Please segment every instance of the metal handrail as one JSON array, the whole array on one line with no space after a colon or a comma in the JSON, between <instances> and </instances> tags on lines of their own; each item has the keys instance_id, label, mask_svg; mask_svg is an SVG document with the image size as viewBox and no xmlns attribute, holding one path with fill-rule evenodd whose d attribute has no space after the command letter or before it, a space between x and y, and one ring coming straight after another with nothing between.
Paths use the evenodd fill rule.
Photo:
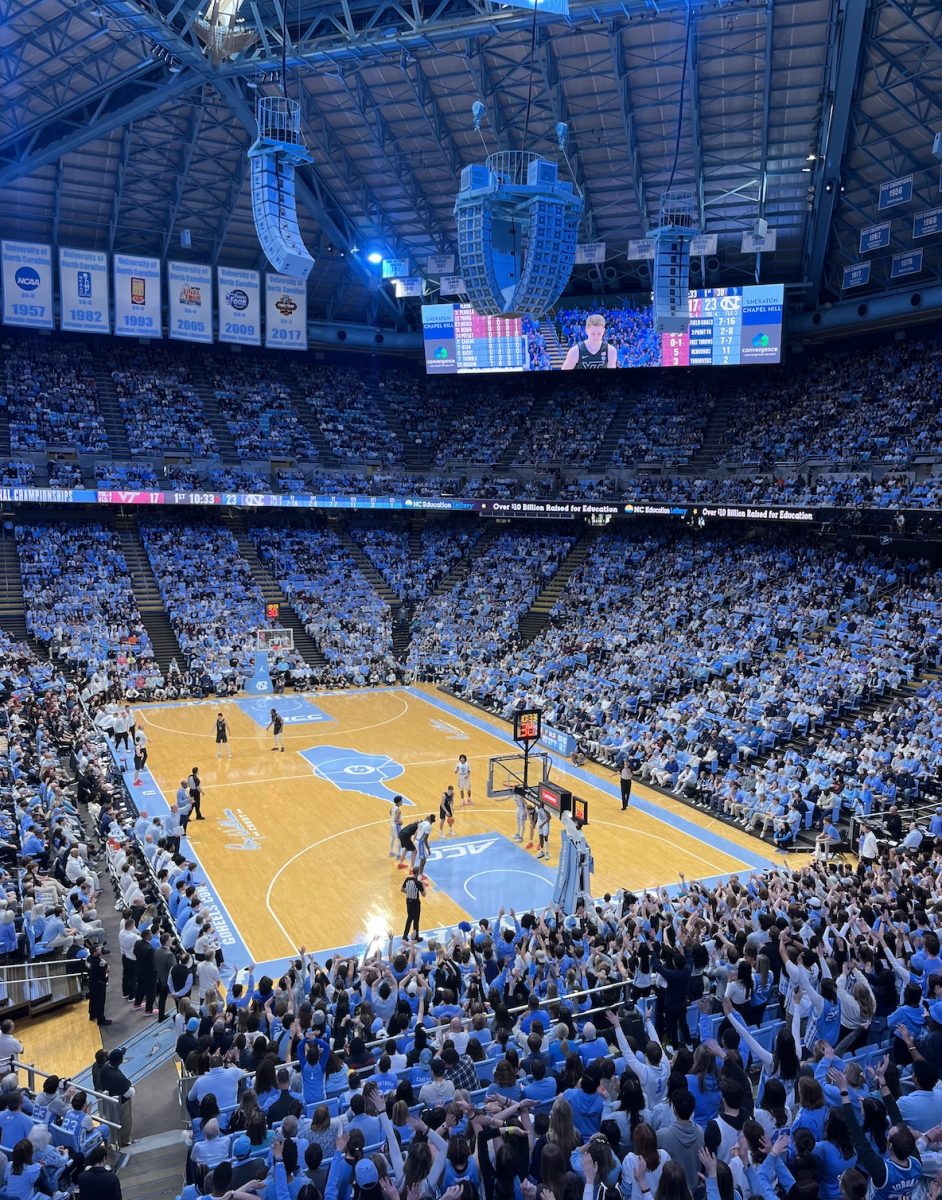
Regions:
<instances>
[{"instance_id":1,"label":"metal handrail","mask_svg":"<svg viewBox=\"0 0 942 1200\"><path fill-rule=\"evenodd\" d=\"M47 1079L52 1077L52 1073L46 1072L38 1068L33 1064L26 1064L14 1058L11 1062L11 1068L16 1070L26 1072L29 1090L35 1094L37 1090L35 1084L36 1076ZM97 1100L112 1104L121 1102L117 1098L104 1093L100 1093L89 1087L81 1087L80 1089ZM97 1122L119 1131L122 1126L95 1114L93 1119Z\"/></svg>"}]
</instances>

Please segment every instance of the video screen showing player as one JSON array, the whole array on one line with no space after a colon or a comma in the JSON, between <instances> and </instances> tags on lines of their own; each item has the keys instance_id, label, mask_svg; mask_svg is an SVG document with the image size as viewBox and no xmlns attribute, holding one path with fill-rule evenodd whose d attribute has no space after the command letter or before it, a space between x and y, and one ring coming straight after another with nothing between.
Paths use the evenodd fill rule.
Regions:
<instances>
[{"instance_id":1,"label":"video screen showing player","mask_svg":"<svg viewBox=\"0 0 942 1200\"><path fill-rule=\"evenodd\" d=\"M616 369L617 365L617 351L615 346L605 340L606 319L603 315L596 313L588 315L585 322L586 337L570 347L561 369L568 370Z\"/></svg>"}]
</instances>

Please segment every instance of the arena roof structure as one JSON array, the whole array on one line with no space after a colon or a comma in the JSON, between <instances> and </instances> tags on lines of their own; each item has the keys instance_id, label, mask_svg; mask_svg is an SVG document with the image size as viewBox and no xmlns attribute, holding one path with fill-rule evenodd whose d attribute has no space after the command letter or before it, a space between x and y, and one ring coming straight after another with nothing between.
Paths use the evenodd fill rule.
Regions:
<instances>
[{"instance_id":1,"label":"arena roof structure","mask_svg":"<svg viewBox=\"0 0 942 1200\"><path fill-rule=\"evenodd\" d=\"M316 260L310 290L310 316L406 327L416 316L378 284L364 252L369 245L422 264L428 254L455 251L454 199L460 168L499 148L556 151L555 124L568 124L571 170L587 201L582 240L606 242L606 264L576 269L575 291L626 293L648 286L647 266L625 256L629 240L644 237L668 181L696 188L706 232L718 235L718 255L694 264L709 284L785 281L793 309L840 297L842 268L857 261L859 230L878 221L876 190L892 177L913 175L913 202L928 209L940 203L939 164L932 156L933 131L942 127L942 8L933 0L570 0L567 17L490 0L130 0L0 0L0 228L5 236L113 251L168 255L188 229L195 259L238 266L263 265L253 224L246 152L255 135L254 100L277 91L284 64L288 94L302 101L304 134L316 161L298 173L301 229ZM778 236L775 252L742 253L742 239L761 217ZM890 285L889 253L911 245L900 225L871 275L870 291ZM920 278L937 282L942 272L942 241L928 238ZM470 106L479 99L487 106L481 133L473 129ZM222 38L217 18L224 7L236 22Z\"/></svg>"}]
</instances>

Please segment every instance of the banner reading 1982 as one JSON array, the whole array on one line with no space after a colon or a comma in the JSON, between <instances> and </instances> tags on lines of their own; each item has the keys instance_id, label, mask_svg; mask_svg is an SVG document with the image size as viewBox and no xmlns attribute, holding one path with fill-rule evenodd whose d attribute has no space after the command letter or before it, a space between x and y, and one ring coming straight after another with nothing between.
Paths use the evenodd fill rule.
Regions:
<instances>
[{"instance_id":1,"label":"banner reading 1982","mask_svg":"<svg viewBox=\"0 0 942 1200\"><path fill-rule=\"evenodd\" d=\"M307 350L307 303L306 280L270 273L266 273L266 348Z\"/></svg>"},{"instance_id":2,"label":"banner reading 1982","mask_svg":"<svg viewBox=\"0 0 942 1200\"><path fill-rule=\"evenodd\" d=\"M114 277L115 332L118 336L162 337L161 316L161 260L116 254L113 261Z\"/></svg>"},{"instance_id":3,"label":"banner reading 1982","mask_svg":"<svg viewBox=\"0 0 942 1200\"><path fill-rule=\"evenodd\" d=\"M212 343L212 279L211 268L207 265L180 262L169 260L168 265L168 326L170 339L207 343Z\"/></svg>"},{"instance_id":4,"label":"banner reading 1982","mask_svg":"<svg viewBox=\"0 0 942 1200\"><path fill-rule=\"evenodd\" d=\"M260 277L258 271L218 266L217 271L217 285L219 324L218 337L220 342L257 346L261 345L261 322Z\"/></svg>"},{"instance_id":5,"label":"banner reading 1982","mask_svg":"<svg viewBox=\"0 0 942 1200\"><path fill-rule=\"evenodd\" d=\"M0 249L2 260L3 318L5 324L36 328L53 329L52 261L50 245L3 240Z\"/></svg>"},{"instance_id":6,"label":"banner reading 1982","mask_svg":"<svg viewBox=\"0 0 942 1200\"><path fill-rule=\"evenodd\" d=\"M108 268L107 255L101 252L59 247L59 267L61 310L60 328L69 331L103 333L111 333Z\"/></svg>"}]
</instances>

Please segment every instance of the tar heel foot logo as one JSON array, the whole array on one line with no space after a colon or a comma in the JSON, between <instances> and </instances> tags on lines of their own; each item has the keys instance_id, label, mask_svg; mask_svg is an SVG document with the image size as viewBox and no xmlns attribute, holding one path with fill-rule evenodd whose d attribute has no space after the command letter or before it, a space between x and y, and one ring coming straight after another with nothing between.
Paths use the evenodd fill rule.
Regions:
<instances>
[{"instance_id":1,"label":"tar heel foot logo","mask_svg":"<svg viewBox=\"0 0 942 1200\"><path fill-rule=\"evenodd\" d=\"M226 808L222 817L217 819L218 826L227 838L234 839L225 843L226 850L247 851L255 851L260 849L262 838L253 822L241 810L235 811Z\"/></svg>"},{"instance_id":2,"label":"tar heel foot logo","mask_svg":"<svg viewBox=\"0 0 942 1200\"><path fill-rule=\"evenodd\" d=\"M396 793L386 782L397 778L404 773L404 766L385 755L370 755L351 749L332 746L316 746L301 752L301 756L311 764L315 777L330 783L342 791L355 792L391 803ZM411 806L413 802L404 797L404 804Z\"/></svg>"}]
</instances>

